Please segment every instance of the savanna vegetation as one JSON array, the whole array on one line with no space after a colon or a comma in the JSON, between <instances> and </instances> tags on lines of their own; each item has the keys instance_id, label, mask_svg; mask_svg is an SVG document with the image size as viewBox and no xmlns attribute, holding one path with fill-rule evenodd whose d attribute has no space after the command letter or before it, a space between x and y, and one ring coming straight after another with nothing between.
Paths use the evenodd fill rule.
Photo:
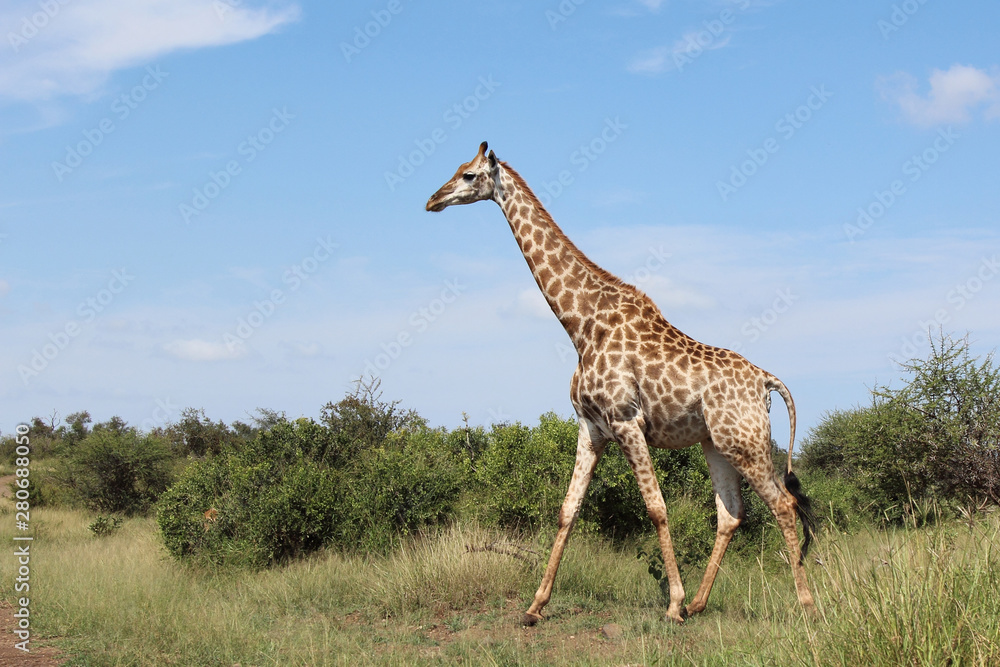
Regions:
<instances>
[{"instance_id":1,"label":"savanna vegetation","mask_svg":"<svg viewBox=\"0 0 1000 667\"><path fill-rule=\"evenodd\" d=\"M213 422L202 410L188 409L175 424L144 433L116 418L95 425L87 412L29 422L32 454L32 630L57 645L70 664L205 665L342 664L624 664L1000 665L1000 404L1000 370L992 357L973 358L967 340L940 336L927 357L906 363L899 387L875 386L868 405L829 413L802 441L795 467L821 527L806 567L820 612L805 616L797 604L782 541L764 504L746 491L748 515L731 547L706 611L679 626L665 623L658 550L634 479L621 453L610 446L598 470L565 557L544 624L528 630L518 624L541 576L575 457L577 422L549 413L532 426L515 423L442 429L383 396L376 380L359 382L356 391L322 408L318 419L293 419L262 409L247 423ZM704 456L698 448L652 453L669 511L671 532L689 598L699 581L714 538L715 504ZM2 540L14 537L13 504L0 503ZM12 471L14 441L0 438L1 474ZM0 581L3 600L15 601L12 577ZM775 449L776 466L783 466L785 453Z\"/></svg>"}]
</instances>

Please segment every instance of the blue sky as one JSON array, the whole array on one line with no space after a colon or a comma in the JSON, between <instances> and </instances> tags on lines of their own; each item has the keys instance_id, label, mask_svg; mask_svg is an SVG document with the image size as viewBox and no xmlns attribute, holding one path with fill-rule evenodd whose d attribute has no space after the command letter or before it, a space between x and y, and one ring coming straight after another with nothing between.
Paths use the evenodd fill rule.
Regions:
<instances>
[{"instance_id":1,"label":"blue sky","mask_svg":"<svg viewBox=\"0 0 1000 667\"><path fill-rule=\"evenodd\" d=\"M927 353L926 329L969 334L979 354L994 350L1000 337L1000 235L996 161L1000 151L1000 5L986 0L818 3L750 0L499 2L173 0L7 0L0 11L0 431L32 416L89 410L97 421L117 415L146 428L173 420L189 405L229 423L263 407L313 417L367 369L378 369L385 394L442 426L515 420L531 422L548 409L569 416L568 385L575 361L565 334L541 299L499 209L489 201L429 215L423 203L484 140L527 179L569 236L596 262L644 288L675 326L701 341L735 349L784 380L796 398L801 436L827 411L867 402L868 388L900 377L894 360ZM784 410L772 412L776 439L785 442Z\"/></svg>"}]
</instances>

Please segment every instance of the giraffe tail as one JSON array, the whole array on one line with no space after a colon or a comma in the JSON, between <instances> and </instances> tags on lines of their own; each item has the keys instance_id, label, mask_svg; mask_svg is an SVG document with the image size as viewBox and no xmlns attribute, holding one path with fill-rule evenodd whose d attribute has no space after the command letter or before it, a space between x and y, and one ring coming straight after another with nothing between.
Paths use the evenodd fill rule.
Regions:
<instances>
[{"instance_id":1,"label":"giraffe tail","mask_svg":"<svg viewBox=\"0 0 1000 667\"><path fill-rule=\"evenodd\" d=\"M803 531L804 539L800 553L799 564L801 565L808 551L809 547L814 531L814 525L815 521L811 511L811 500L801 491L801 485L797 477L793 472L790 471L785 474L783 482L787 491L792 495L796 502L796 512L803 525Z\"/></svg>"},{"instance_id":2,"label":"giraffe tail","mask_svg":"<svg viewBox=\"0 0 1000 667\"><path fill-rule=\"evenodd\" d=\"M804 540L800 553L799 563L801 564L808 551L814 531L814 520L811 510L811 501L802 491L800 482L792 470L792 456L796 425L796 414L794 402L788 389L780 379L770 375L764 385L768 390L777 392L783 399L788 411L790 427L790 439L788 449L787 470L783 480L786 490L792 495L796 502L796 512L803 525Z\"/></svg>"},{"instance_id":3,"label":"giraffe tail","mask_svg":"<svg viewBox=\"0 0 1000 667\"><path fill-rule=\"evenodd\" d=\"M769 375L765 383L765 387L770 391L776 391L782 398L786 406L789 415L790 437L788 448L787 474L792 474L792 456L796 427L796 413L794 401L789 391L782 381L776 377Z\"/></svg>"}]
</instances>

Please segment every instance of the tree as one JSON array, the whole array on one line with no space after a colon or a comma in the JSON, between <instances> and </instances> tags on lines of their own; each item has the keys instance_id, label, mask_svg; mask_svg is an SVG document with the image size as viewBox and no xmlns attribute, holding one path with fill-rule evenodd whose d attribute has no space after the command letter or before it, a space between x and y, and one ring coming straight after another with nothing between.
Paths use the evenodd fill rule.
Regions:
<instances>
[{"instance_id":1,"label":"tree","mask_svg":"<svg viewBox=\"0 0 1000 667\"><path fill-rule=\"evenodd\" d=\"M221 421L214 423L207 417L204 409L187 408L182 411L180 421L166 430L176 452L182 455L190 454L199 457L211 455L216 455L239 440L238 435Z\"/></svg>"},{"instance_id":2,"label":"tree","mask_svg":"<svg viewBox=\"0 0 1000 667\"><path fill-rule=\"evenodd\" d=\"M960 501L987 501L1000 505L1000 372L991 353L981 360L971 354L968 337L958 339L942 334L930 340L931 350L926 359L912 359L900 365L906 376L902 388L874 387L870 407L828 413L803 442L802 457L805 466L843 475L864 493L877 513L896 519L901 517L911 499L929 496Z\"/></svg>"},{"instance_id":3,"label":"tree","mask_svg":"<svg viewBox=\"0 0 1000 667\"><path fill-rule=\"evenodd\" d=\"M933 479L933 487L944 496L957 499L987 500L1000 505L1000 369L994 364L994 352L981 359L971 356L968 336L957 340L942 334L938 340L931 339L932 352L927 360L912 360L903 364L903 369L914 376L907 386L896 392L885 391L887 399L898 403L914 418L919 420L922 426L913 444L927 455L927 467Z\"/></svg>"},{"instance_id":4,"label":"tree","mask_svg":"<svg viewBox=\"0 0 1000 667\"><path fill-rule=\"evenodd\" d=\"M169 447L165 441L155 436L140 433L133 427L129 427L122 419L115 417L107 422L96 425L71 453L60 476L62 483L74 489L83 504L94 511L131 514L140 514L146 512L171 482Z\"/></svg>"},{"instance_id":5,"label":"tree","mask_svg":"<svg viewBox=\"0 0 1000 667\"><path fill-rule=\"evenodd\" d=\"M66 421L66 425L59 429L62 440L71 447L77 444L85 438L90 432L88 425L92 423L92 418L88 411L81 411L67 416Z\"/></svg>"}]
</instances>

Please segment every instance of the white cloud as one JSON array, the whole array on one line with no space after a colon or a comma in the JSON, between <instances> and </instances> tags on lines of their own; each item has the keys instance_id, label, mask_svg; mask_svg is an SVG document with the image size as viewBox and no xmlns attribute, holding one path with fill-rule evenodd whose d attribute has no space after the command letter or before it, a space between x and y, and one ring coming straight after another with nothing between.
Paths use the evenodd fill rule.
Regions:
<instances>
[{"instance_id":1,"label":"white cloud","mask_svg":"<svg viewBox=\"0 0 1000 667\"><path fill-rule=\"evenodd\" d=\"M25 101L38 101L69 94L87 95L99 90L111 73L119 69L146 63L173 51L231 44L260 37L298 18L300 11L296 4L256 9L242 4L201 0L76 0L72 3L51 2L53 9L42 12L37 0L14 0L0 12L0 24L11 26L4 37L9 44L0 49L0 96Z\"/></svg>"},{"instance_id":2,"label":"white cloud","mask_svg":"<svg viewBox=\"0 0 1000 667\"><path fill-rule=\"evenodd\" d=\"M982 109L985 118L1000 118L1000 74L996 71L990 72L970 66L956 64L946 71L934 69L929 78L929 90L925 96L919 92L918 80L910 74L903 72L879 80L877 84L883 98L899 106L905 118L913 124L924 127L952 123L963 123L971 121L973 112Z\"/></svg>"},{"instance_id":3,"label":"white cloud","mask_svg":"<svg viewBox=\"0 0 1000 667\"><path fill-rule=\"evenodd\" d=\"M553 316L551 309L541 292L536 285L519 291L513 303L501 309L502 313L516 316L533 318L546 320L550 320Z\"/></svg>"},{"instance_id":4,"label":"white cloud","mask_svg":"<svg viewBox=\"0 0 1000 667\"><path fill-rule=\"evenodd\" d=\"M661 46L641 52L628 64L627 69L633 73L643 73L645 74L658 73L666 70L671 64L668 60L671 51L665 46Z\"/></svg>"},{"instance_id":5,"label":"white cloud","mask_svg":"<svg viewBox=\"0 0 1000 667\"><path fill-rule=\"evenodd\" d=\"M632 2L625 3L612 7L608 10L612 15L625 18L645 17L649 12L658 13L661 8L667 4L667 0L636 0Z\"/></svg>"},{"instance_id":6,"label":"white cloud","mask_svg":"<svg viewBox=\"0 0 1000 667\"><path fill-rule=\"evenodd\" d=\"M279 346L284 353L289 356L304 358L312 358L321 356L323 353L323 347L321 343L314 341L304 342L298 341L296 342L282 342Z\"/></svg>"},{"instance_id":7,"label":"white cloud","mask_svg":"<svg viewBox=\"0 0 1000 667\"><path fill-rule=\"evenodd\" d=\"M246 355L246 348L242 345L233 349L224 343L192 339L188 340L178 339L165 344L163 348L168 354L180 360L201 362L238 359Z\"/></svg>"},{"instance_id":8,"label":"white cloud","mask_svg":"<svg viewBox=\"0 0 1000 667\"><path fill-rule=\"evenodd\" d=\"M716 35L704 30L691 30L687 32L670 47L664 46L656 47L639 53L627 66L628 72L643 74L655 74L680 68L705 51L720 49L728 45L732 37L731 33Z\"/></svg>"},{"instance_id":9,"label":"white cloud","mask_svg":"<svg viewBox=\"0 0 1000 667\"><path fill-rule=\"evenodd\" d=\"M641 4L651 11L656 12L665 4L665 0L639 0L640 4Z\"/></svg>"},{"instance_id":10,"label":"white cloud","mask_svg":"<svg viewBox=\"0 0 1000 667\"><path fill-rule=\"evenodd\" d=\"M718 306L715 299L690 286L681 285L667 277L659 275L652 275L644 281L636 281L638 287L654 300L658 306L666 309L681 308L690 308L698 310L708 310Z\"/></svg>"}]
</instances>

